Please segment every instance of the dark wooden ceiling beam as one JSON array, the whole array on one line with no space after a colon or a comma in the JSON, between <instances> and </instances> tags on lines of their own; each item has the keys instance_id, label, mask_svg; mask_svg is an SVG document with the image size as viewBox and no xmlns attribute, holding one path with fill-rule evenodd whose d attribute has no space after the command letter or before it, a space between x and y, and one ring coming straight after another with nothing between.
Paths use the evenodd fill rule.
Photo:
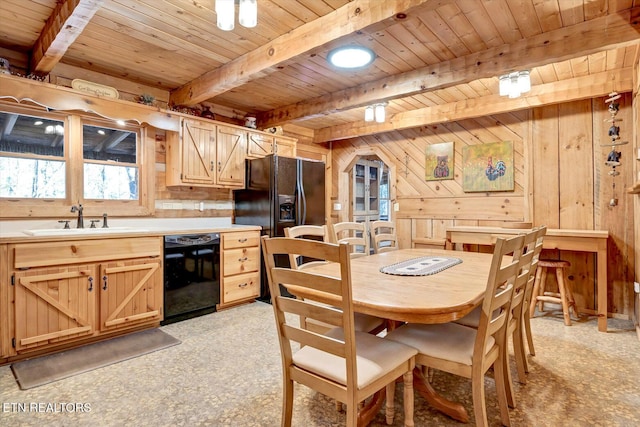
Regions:
<instances>
[{"instance_id":1,"label":"dark wooden ceiling beam","mask_svg":"<svg viewBox=\"0 0 640 427\"><path fill-rule=\"evenodd\" d=\"M67 0L57 4L47 21L39 37L34 45L30 61L30 73L44 75L49 73L61 59L70 46L82 32L91 19L103 4L105 0Z\"/></svg>"},{"instance_id":2,"label":"dark wooden ceiling beam","mask_svg":"<svg viewBox=\"0 0 640 427\"><path fill-rule=\"evenodd\" d=\"M422 92L470 82L477 79L492 77L516 70L528 69L595 53L618 47L640 43L640 6L621 13L617 13L532 37L511 44L497 47L405 73L386 78L275 109L257 116L259 127L265 128L301 119L307 119L363 106L378 102L410 96Z\"/></svg>"},{"instance_id":3,"label":"dark wooden ceiling beam","mask_svg":"<svg viewBox=\"0 0 640 427\"><path fill-rule=\"evenodd\" d=\"M633 72L632 67L621 69L574 78L541 85L535 85L527 95L512 99L494 95L460 101L398 113L388 118L386 122L379 124L361 121L317 130L314 136L314 142L319 143L418 127L422 126L490 115L579 100L604 96L614 90L620 92L628 92L632 90L633 84Z\"/></svg>"},{"instance_id":4,"label":"dark wooden ceiling beam","mask_svg":"<svg viewBox=\"0 0 640 427\"><path fill-rule=\"evenodd\" d=\"M277 71L276 65L344 36L351 34L364 28L388 19L394 19L397 13L406 12L421 5L435 9L452 0L403 0L391 1L369 0L354 0L346 5L322 17L301 26L246 54L241 56L219 68L212 70L176 89L170 94L170 104L190 106L200 103L248 82Z\"/></svg>"}]
</instances>

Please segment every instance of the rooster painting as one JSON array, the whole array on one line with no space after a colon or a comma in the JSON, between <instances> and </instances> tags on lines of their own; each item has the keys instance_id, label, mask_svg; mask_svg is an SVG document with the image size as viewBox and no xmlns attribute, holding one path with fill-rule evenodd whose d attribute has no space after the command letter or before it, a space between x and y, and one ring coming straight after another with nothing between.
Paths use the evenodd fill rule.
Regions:
<instances>
[{"instance_id":1,"label":"rooster painting","mask_svg":"<svg viewBox=\"0 0 640 427\"><path fill-rule=\"evenodd\" d=\"M506 172L506 167L505 163L501 160L497 162L495 168L492 163L492 158L493 157L489 156L487 166L485 170L485 174L487 178L491 181L495 180L499 177L504 176Z\"/></svg>"},{"instance_id":2,"label":"rooster painting","mask_svg":"<svg viewBox=\"0 0 640 427\"><path fill-rule=\"evenodd\" d=\"M464 192L483 192L514 191L515 186L514 155L514 145L512 141L502 141L504 142L484 143L474 144L463 147L462 151L463 165L462 187Z\"/></svg>"}]
</instances>

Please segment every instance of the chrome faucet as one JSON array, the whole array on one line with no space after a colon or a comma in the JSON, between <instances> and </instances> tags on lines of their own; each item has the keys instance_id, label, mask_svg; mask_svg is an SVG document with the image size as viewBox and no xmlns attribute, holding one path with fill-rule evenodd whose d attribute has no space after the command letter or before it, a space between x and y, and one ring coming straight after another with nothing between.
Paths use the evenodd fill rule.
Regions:
<instances>
[{"instance_id":1,"label":"chrome faucet","mask_svg":"<svg viewBox=\"0 0 640 427\"><path fill-rule=\"evenodd\" d=\"M77 228L84 228L83 209L82 205L79 202L78 205L74 205L70 208L72 213L78 212L77 224Z\"/></svg>"}]
</instances>

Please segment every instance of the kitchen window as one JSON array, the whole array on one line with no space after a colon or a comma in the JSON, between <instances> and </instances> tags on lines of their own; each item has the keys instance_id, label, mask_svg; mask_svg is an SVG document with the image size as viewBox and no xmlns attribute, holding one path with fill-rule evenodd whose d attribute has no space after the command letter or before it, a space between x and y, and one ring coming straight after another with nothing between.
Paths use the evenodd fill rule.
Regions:
<instances>
[{"instance_id":1,"label":"kitchen window","mask_svg":"<svg viewBox=\"0 0 640 427\"><path fill-rule=\"evenodd\" d=\"M107 127L83 124L84 195L84 199L121 200L137 200L139 195L138 188L138 175L137 155L138 137L134 129L115 129Z\"/></svg>"},{"instance_id":2,"label":"kitchen window","mask_svg":"<svg viewBox=\"0 0 640 427\"><path fill-rule=\"evenodd\" d=\"M0 180L0 197L12 198L65 199L66 181L66 162L64 148L64 139L65 123L64 118L52 115L42 116L31 116L5 112L0 112Z\"/></svg>"},{"instance_id":3,"label":"kitchen window","mask_svg":"<svg viewBox=\"0 0 640 427\"><path fill-rule=\"evenodd\" d=\"M0 218L53 217L71 217L70 206L81 202L85 209L85 215L99 217L104 213L115 216L134 216L151 215L153 206L153 194L154 176L154 142L144 143L146 135L145 129L140 126L122 125L110 120L83 115L55 112L21 106L0 106ZM143 168L150 161L151 166Z\"/></svg>"}]
</instances>

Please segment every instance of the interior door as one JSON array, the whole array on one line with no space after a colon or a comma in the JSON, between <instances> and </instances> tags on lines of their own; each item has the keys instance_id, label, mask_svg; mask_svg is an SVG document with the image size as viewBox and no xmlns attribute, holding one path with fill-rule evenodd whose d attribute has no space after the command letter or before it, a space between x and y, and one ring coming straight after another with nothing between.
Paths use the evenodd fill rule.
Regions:
<instances>
[{"instance_id":1,"label":"interior door","mask_svg":"<svg viewBox=\"0 0 640 427\"><path fill-rule=\"evenodd\" d=\"M100 264L100 276L98 285L100 289L100 330L102 331L125 327L147 321L158 321L162 319L162 272L160 260L129 260Z\"/></svg>"},{"instance_id":2,"label":"interior door","mask_svg":"<svg viewBox=\"0 0 640 427\"><path fill-rule=\"evenodd\" d=\"M16 272L14 276L15 286L15 325L16 351L39 348L71 339L91 335L95 332L96 286L95 279L95 266L89 265L79 265L81 266L32 269Z\"/></svg>"}]
</instances>

